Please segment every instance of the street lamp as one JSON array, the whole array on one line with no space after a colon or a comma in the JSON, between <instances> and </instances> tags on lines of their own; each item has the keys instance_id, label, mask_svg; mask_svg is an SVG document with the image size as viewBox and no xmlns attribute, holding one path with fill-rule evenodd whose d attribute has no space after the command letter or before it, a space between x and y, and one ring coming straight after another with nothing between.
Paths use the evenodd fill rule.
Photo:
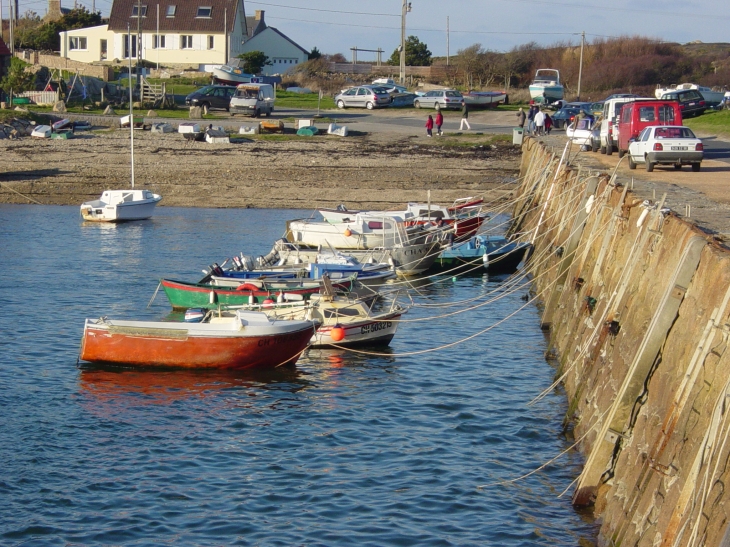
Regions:
<instances>
[{"instance_id":1,"label":"street lamp","mask_svg":"<svg viewBox=\"0 0 730 547\"><path fill-rule=\"evenodd\" d=\"M405 54L406 26L406 13L411 11L411 3L406 0L403 0L402 9L401 41L400 48L400 84L405 86Z\"/></svg>"}]
</instances>

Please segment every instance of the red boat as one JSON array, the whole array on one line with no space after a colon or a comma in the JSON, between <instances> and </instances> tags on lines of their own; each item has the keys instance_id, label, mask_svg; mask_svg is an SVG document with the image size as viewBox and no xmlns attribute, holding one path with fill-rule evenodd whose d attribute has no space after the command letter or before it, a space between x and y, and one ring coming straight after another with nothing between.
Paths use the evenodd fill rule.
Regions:
<instances>
[{"instance_id":1,"label":"red boat","mask_svg":"<svg viewBox=\"0 0 730 547\"><path fill-rule=\"evenodd\" d=\"M317 324L311 321L271 319L261 312L238 311L234 315L218 316L212 311L204 322L192 323L157 321L131 321L100 319L87 319L84 328L80 359L87 362L139 367L164 367L218 369L273 368L295 363L316 331Z\"/></svg>"}]
</instances>

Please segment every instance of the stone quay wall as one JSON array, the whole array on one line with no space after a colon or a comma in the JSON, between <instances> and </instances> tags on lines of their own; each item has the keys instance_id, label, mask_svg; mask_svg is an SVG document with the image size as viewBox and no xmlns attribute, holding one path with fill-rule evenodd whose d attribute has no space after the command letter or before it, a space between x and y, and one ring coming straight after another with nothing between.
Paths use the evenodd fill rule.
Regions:
<instances>
[{"instance_id":1,"label":"stone quay wall","mask_svg":"<svg viewBox=\"0 0 730 547\"><path fill-rule=\"evenodd\" d=\"M543 327L549 331L551 350L559 364L556 380L564 385L570 403L565 423L587 461L574 487L573 504L592 508L600 523L599 546L725 546L729 544L730 484L730 316L730 252L711 237L662 206L662 198L653 203L639 199L607 174L570 165L569 154L551 151L532 138L523 144L520 187L511 230L523 240L534 240L534 250L527 265L534 277L533 293L543 306Z\"/></svg>"}]
</instances>

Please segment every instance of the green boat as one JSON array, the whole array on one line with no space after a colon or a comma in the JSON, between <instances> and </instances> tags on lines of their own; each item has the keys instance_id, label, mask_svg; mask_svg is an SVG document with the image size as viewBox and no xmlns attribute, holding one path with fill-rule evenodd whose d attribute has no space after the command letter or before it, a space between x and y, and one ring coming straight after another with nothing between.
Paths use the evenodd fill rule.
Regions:
<instances>
[{"instance_id":1,"label":"green boat","mask_svg":"<svg viewBox=\"0 0 730 547\"><path fill-rule=\"evenodd\" d=\"M173 309L201 308L216 309L220 306L240 306L254 303L263 305L267 299L275 301L279 298L286 300L307 300L311 295L320 291L320 281L299 280L293 279L289 281L281 280L272 282L245 280L236 288L215 286L210 284L192 283L173 280L162 279L160 283ZM332 288L338 291L349 291L353 289L356 282L354 278L332 284Z\"/></svg>"}]
</instances>

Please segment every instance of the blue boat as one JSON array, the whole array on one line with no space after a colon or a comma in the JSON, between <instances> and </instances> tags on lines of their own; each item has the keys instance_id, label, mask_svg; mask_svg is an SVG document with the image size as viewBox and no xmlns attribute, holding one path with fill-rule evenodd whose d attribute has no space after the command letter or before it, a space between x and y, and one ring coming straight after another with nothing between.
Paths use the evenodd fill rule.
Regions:
<instances>
[{"instance_id":1,"label":"blue boat","mask_svg":"<svg viewBox=\"0 0 730 547\"><path fill-rule=\"evenodd\" d=\"M462 243L453 244L440 253L432 268L441 270L470 271L481 274L486 269L489 274L496 275L514 273L525 257L527 252L531 247L530 243L510 241L502 236L495 236L477 235Z\"/></svg>"}]
</instances>

